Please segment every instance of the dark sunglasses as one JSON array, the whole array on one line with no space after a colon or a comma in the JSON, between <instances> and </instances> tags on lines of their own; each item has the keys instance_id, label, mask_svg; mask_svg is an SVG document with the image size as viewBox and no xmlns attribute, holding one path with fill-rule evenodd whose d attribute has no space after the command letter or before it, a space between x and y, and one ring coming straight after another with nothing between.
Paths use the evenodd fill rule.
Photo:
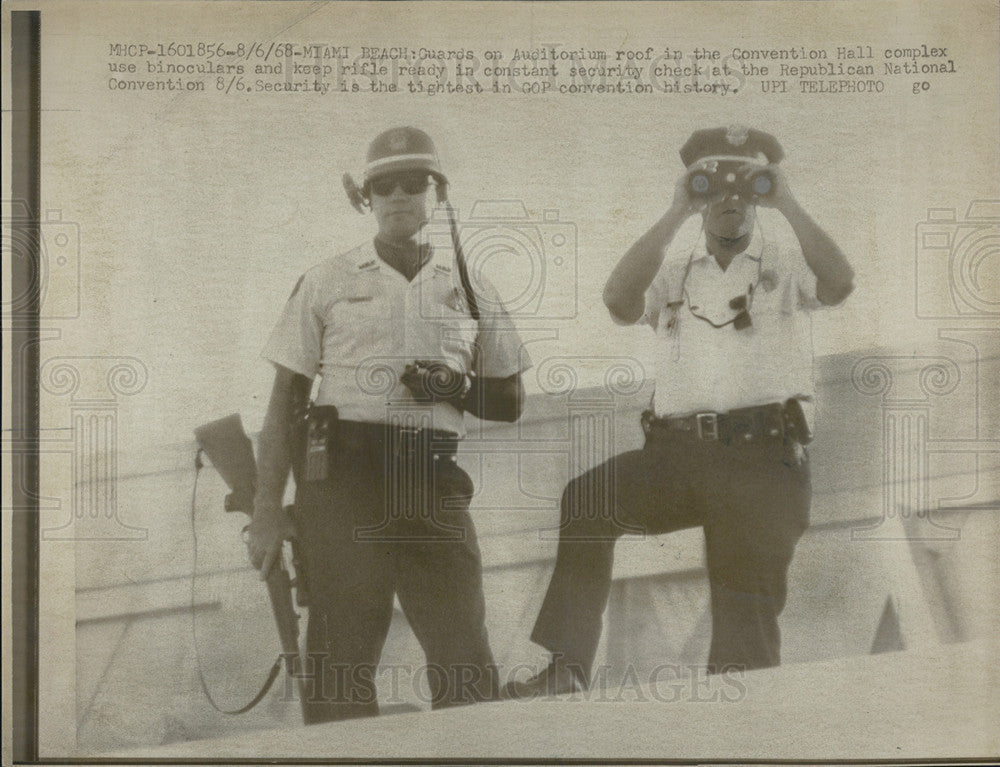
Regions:
<instances>
[{"instance_id":1,"label":"dark sunglasses","mask_svg":"<svg viewBox=\"0 0 1000 767\"><path fill-rule=\"evenodd\" d=\"M429 175L423 172L408 172L383 176L370 182L370 189L374 194L382 197L391 195L398 186L402 187L403 192L410 195L414 195L424 192L430 184Z\"/></svg>"}]
</instances>

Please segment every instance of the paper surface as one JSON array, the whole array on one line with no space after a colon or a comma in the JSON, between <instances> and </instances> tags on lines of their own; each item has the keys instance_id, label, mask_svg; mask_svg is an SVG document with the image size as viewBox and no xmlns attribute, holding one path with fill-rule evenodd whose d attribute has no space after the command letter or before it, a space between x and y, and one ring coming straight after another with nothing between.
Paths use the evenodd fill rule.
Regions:
<instances>
[{"instance_id":1,"label":"paper surface","mask_svg":"<svg viewBox=\"0 0 1000 767\"><path fill-rule=\"evenodd\" d=\"M839 477L870 468L876 478L870 508L843 513L850 523L907 509L915 519L885 539L929 538L928 550L966 540L946 524L916 523L916 510L957 508L986 545L996 533L998 428L996 372L1000 346L999 38L997 2L786 2L580 3L6 2L4 12L41 9L41 211L43 242L41 331L41 755L62 758L231 734L235 730L199 731L170 713L170 700L143 703L146 673L177 707L198 684L189 656L115 655L143 632L191 632L186 620L194 550L188 521L195 426L236 411L253 434L263 421L274 370L258 355L297 279L307 267L371 238L375 224L353 210L340 184L346 171L360 179L369 140L388 127L413 124L432 135L465 236L481 250L469 256L498 287L536 364L524 381L531 396L559 389L557 362L568 359L577 388L600 387L625 366L637 384L618 386L625 399L648 386L655 366L651 334L613 324L600 297L616 260L665 212L683 168L677 152L694 129L742 124L774 133L786 150L782 166L798 201L835 240L854 266L856 289L844 306L814 316L815 357L839 360L839 391L869 403L875 418L928 418L908 448L875 427L868 455L838 434ZM199 519L199 621L253 598L257 606L239 627L241 635L272 631L261 587L243 572L235 586L225 573L245 565L236 519L216 506ZM932 641L983 638L982 613L997 602L995 571L975 546L945 578L972 615L948 636L924 626ZM522 445L519 486L526 489L548 466L566 482L566 462L545 462ZM109 686L132 693L134 713L101 723ZM497 625L531 627L510 594L488 608ZM264 726L295 725L295 708L232 726L256 738ZM517 524L504 528L496 566L519 562ZM523 540L538 543L538 520L557 507L558 497L524 517ZM905 555L901 566L930 598L926 562ZM213 677L234 702L248 698L260 673L235 684ZM266 672L272 646L242 649ZM847 740L828 757L865 759ZM222 486L209 478L205 507L222 499ZM530 588L540 596L548 580L545 573ZM206 740L204 757L225 757ZM222 663L203 645L204 664ZM5 224L19 213L5 201ZM222 622L212 637L237 629ZM346 755L365 756L362 742Z\"/></svg>"}]
</instances>

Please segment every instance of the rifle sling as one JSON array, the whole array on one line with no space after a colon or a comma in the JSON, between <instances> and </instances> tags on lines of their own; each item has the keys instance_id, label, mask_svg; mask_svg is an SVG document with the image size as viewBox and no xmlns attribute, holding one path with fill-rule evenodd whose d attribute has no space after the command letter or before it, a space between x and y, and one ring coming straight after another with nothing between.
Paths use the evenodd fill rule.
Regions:
<instances>
[{"instance_id":1,"label":"rifle sling","mask_svg":"<svg viewBox=\"0 0 1000 767\"><path fill-rule=\"evenodd\" d=\"M282 654L275 660L261 689L246 705L235 709L226 709L217 704L209 689L202 670L195 626L195 581L197 566L197 534L195 524L195 518L198 480L203 464L201 457L203 451L199 447L195 460L195 474L192 492L190 517L194 547L193 551L194 559L191 576L191 596L190 605L192 640L195 652L195 664L201 688L204 694L214 709L226 715L240 715L249 711L262 701L270 690L281 671L282 661Z\"/></svg>"}]
</instances>

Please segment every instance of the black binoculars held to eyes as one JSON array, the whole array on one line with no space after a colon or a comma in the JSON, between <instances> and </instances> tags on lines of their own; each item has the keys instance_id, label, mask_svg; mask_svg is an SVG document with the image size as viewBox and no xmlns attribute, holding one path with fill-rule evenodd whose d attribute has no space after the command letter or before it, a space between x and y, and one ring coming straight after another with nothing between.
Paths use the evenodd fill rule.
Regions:
<instances>
[{"instance_id":1,"label":"black binoculars held to eyes","mask_svg":"<svg viewBox=\"0 0 1000 767\"><path fill-rule=\"evenodd\" d=\"M765 167L736 160L712 160L701 164L689 172L686 185L692 197L714 197L724 194L736 194L748 201L769 195L773 187L773 177L770 171Z\"/></svg>"}]
</instances>

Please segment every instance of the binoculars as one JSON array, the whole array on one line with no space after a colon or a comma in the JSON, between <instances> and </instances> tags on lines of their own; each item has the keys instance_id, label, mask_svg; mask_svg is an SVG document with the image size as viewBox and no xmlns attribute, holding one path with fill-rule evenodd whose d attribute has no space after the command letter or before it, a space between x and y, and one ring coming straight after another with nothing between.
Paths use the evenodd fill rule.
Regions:
<instances>
[{"instance_id":1,"label":"binoculars","mask_svg":"<svg viewBox=\"0 0 1000 767\"><path fill-rule=\"evenodd\" d=\"M689 172L686 186L693 197L713 197L725 194L737 194L745 200L749 201L755 198L767 196L773 189L773 176L767 168L737 160L715 160L703 164Z\"/></svg>"}]
</instances>

